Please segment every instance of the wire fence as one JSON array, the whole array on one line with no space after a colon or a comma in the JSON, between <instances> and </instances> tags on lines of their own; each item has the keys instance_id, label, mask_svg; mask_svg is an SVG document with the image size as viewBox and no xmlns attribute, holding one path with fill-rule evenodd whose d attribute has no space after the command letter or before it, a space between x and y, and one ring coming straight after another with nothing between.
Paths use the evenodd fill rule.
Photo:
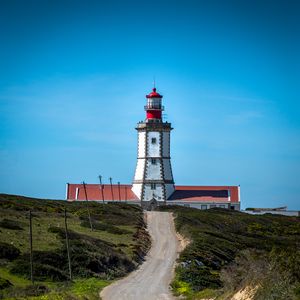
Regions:
<instances>
[{"instance_id":1,"label":"wire fence","mask_svg":"<svg viewBox=\"0 0 300 300\"><path fill-rule=\"evenodd\" d=\"M86 191L84 201L78 201L40 200L19 196L2 195L0 203L0 208L2 212L0 223L4 221L10 223L8 227L1 227L0 236L6 247L11 246L19 253L17 258L13 258L8 267L11 272L29 278L32 284L46 280L45 277L55 281L60 279L51 273L49 277L47 271L54 267L63 280L72 281L74 277L90 276L84 271L85 268L77 258L80 251L88 254L91 241L93 249L90 253L97 256L98 262L102 263L101 256L118 257L118 247L125 247L130 259L135 256L131 239L135 240L134 236L138 227L138 218L141 211L125 201L106 202L102 201L90 201ZM47 254L61 257L60 261L56 260L47 263ZM120 182L114 199L121 199L120 188ZM96 247L102 243L106 248L108 243L110 248L100 250ZM103 274L114 272L106 268ZM82 182L82 189L86 190L85 182ZM10 225L18 227L19 223L19 229L15 230ZM11 266L18 270L12 272ZM23 264L20 272L19 263ZM134 219L129 219L131 213ZM123 217L119 213L123 210ZM11 229L11 230L2 230L2 228ZM43 270L44 265L47 269ZM121 251L121 255L125 254Z\"/></svg>"},{"instance_id":2,"label":"wire fence","mask_svg":"<svg viewBox=\"0 0 300 300\"><path fill-rule=\"evenodd\" d=\"M34 270L33 251L33 236L32 223L33 215L32 217L32 212L30 209L29 214L29 242L30 248L29 246L30 252L30 278L33 285L34 283L34 273L33 275ZM68 262L69 276L69 280L72 281L72 268L70 251L69 242L68 220L67 217L67 210L65 207L64 212L64 217L65 237L65 241L66 245ZM88 214L91 228L91 230L93 230L91 217L89 212Z\"/></svg>"}]
</instances>

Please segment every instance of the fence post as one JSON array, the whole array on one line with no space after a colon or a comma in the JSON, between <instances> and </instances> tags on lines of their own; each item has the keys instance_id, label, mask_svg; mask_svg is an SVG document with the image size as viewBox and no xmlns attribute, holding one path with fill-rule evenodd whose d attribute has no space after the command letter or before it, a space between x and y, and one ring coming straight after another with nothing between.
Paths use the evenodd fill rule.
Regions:
<instances>
[{"instance_id":1,"label":"fence post","mask_svg":"<svg viewBox=\"0 0 300 300\"><path fill-rule=\"evenodd\" d=\"M118 182L118 190L119 198L119 202L121 202L121 197L120 186L120 182Z\"/></svg>"},{"instance_id":2,"label":"fence post","mask_svg":"<svg viewBox=\"0 0 300 300\"><path fill-rule=\"evenodd\" d=\"M69 275L70 281L72 281L72 271L71 264L70 253L69 244L68 231L67 222L67 218L66 207L64 210L65 232L66 236L67 257L68 256Z\"/></svg>"},{"instance_id":3,"label":"fence post","mask_svg":"<svg viewBox=\"0 0 300 300\"><path fill-rule=\"evenodd\" d=\"M100 186L102 197L103 205L104 203L104 194L103 190L102 177L103 176L99 175Z\"/></svg>"},{"instance_id":4,"label":"fence post","mask_svg":"<svg viewBox=\"0 0 300 300\"><path fill-rule=\"evenodd\" d=\"M85 182L83 180L83 185L86 199L87 209L89 220L91 231L93 231L93 227L91 217L89 208L88 203L88 199L87 195L86 186Z\"/></svg>"},{"instance_id":5,"label":"fence post","mask_svg":"<svg viewBox=\"0 0 300 300\"><path fill-rule=\"evenodd\" d=\"M114 196L112 184L112 179L110 176L109 181L110 179L111 194L113 202L114 202Z\"/></svg>"},{"instance_id":6,"label":"fence post","mask_svg":"<svg viewBox=\"0 0 300 300\"><path fill-rule=\"evenodd\" d=\"M30 276L32 284L34 284L33 273L33 251L32 234L32 214L30 210L29 213L29 235L30 251Z\"/></svg>"}]
</instances>

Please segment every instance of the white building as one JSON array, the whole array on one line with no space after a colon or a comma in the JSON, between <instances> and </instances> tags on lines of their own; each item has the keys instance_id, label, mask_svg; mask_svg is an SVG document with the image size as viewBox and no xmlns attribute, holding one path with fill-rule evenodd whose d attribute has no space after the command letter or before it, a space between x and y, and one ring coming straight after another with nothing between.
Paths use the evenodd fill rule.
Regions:
<instances>
[{"instance_id":1,"label":"white building","mask_svg":"<svg viewBox=\"0 0 300 300\"><path fill-rule=\"evenodd\" d=\"M138 123L136 129L138 133L137 162L132 185L124 184L95 184L67 184L66 197L69 201L80 201L85 200L98 201L102 201L106 203L117 201L142 205L145 209L152 209L160 205L180 205L200 209L223 208L227 209L240 210L240 186L190 186L174 185L170 156L170 135L172 128L170 123L163 121L162 114L164 108L162 105L162 97L154 87L152 92L146 96L147 102L144 108L146 112L146 117L144 121Z\"/></svg>"},{"instance_id":2,"label":"white building","mask_svg":"<svg viewBox=\"0 0 300 300\"><path fill-rule=\"evenodd\" d=\"M146 207L153 205L165 204L167 199L172 195L175 190L170 158L170 133L172 129L171 124L162 120L162 112L164 109L161 102L163 96L156 92L155 87L150 94L146 96L147 100L147 104L144 108L146 112L146 118L144 122L138 123L136 129L138 132L138 146L137 163L133 183L132 190L137 197L141 200L141 204Z\"/></svg>"}]
</instances>

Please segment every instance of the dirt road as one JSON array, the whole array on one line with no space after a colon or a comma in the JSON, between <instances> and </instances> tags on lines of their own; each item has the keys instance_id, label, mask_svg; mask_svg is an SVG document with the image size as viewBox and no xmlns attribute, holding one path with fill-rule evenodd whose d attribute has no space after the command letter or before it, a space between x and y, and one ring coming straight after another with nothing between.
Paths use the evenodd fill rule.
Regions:
<instances>
[{"instance_id":1,"label":"dirt road","mask_svg":"<svg viewBox=\"0 0 300 300\"><path fill-rule=\"evenodd\" d=\"M152 239L152 246L146 258L146 261L141 265L139 269L135 271L128 276L107 287L101 292L100 296L105 300L167 300L174 299L170 291L169 287L173 274L173 269L179 247L179 243L175 231L172 215L166 212L147 212L147 217L148 229Z\"/></svg>"}]
</instances>

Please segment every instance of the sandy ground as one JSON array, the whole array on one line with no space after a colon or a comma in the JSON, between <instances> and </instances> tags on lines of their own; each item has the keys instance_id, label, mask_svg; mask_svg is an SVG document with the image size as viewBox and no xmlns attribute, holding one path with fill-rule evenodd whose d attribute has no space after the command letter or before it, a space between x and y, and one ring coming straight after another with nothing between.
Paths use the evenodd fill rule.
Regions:
<instances>
[{"instance_id":1,"label":"sandy ground","mask_svg":"<svg viewBox=\"0 0 300 300\"><path fill-rule=\"evenodd\" d=\"M168 300L175 299L172 295L169 286L173 276L175 261L179 251L183 248L179 241L175 231L172 214L167 212L147 212L146 218L147 216L148 229L152 239L152 246L146 258L145 262L141 265L139 269L135 271L128 276L107 287L101 292L100 296L105 300Z\"/></svg>"},{"instance_id":2,"label":"sandy ground","mask_svg":"<svg viewBox=\"0 0 300 300\"><path fill-rule=\"evenodd\" d=\"M232 300L252 300L254 297L257 290L259 286L258 285L256 286L247 286L243 289L242 289L235 294L233 295Z\"/></svg>"}]
</instances>

